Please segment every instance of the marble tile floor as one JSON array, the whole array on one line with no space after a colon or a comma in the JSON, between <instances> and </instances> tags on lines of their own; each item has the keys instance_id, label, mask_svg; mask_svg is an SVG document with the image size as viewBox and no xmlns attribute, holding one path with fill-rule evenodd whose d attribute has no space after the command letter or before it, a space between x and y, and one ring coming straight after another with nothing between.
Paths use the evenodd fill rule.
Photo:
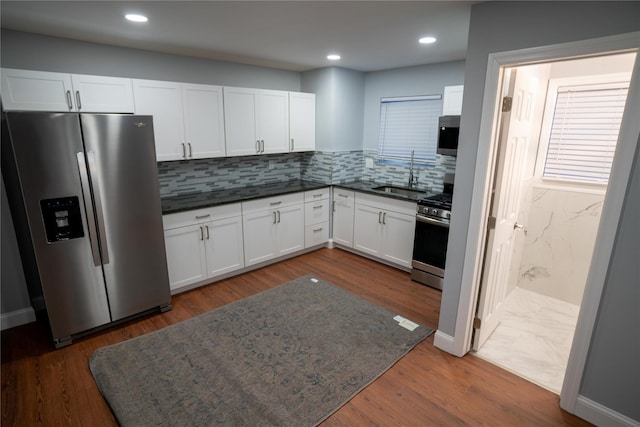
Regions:
<instances>
[{"instance_id":1,"label":"marble tile floor","mask_svg":"<svg viewBox=\"0 0 640 427\"><path fill-rule=\"evenodd\" d=\"M505 301L505 311L503 320L481 348L474 354L526 379L556 393L560 393L579 312L579 306L517 287Z\"/></svg>"}]
</instances>

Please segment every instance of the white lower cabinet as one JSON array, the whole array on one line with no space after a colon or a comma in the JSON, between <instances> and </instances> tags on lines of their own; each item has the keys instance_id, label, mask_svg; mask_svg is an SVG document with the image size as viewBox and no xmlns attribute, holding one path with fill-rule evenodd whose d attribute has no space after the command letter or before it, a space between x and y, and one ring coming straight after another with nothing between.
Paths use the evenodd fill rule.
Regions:
<instances>
[{"instance_id":1,"label":"white lower cabinet","mask_svg":"<svg viewBox=\"0 0 640 427\"><path fill-rule=\"evenodd\" d=\"M172 290L178 289L185 286L222 275L244 267L243 237L241 207L240 203L167 215L163 217L165 232L165 242L169 274L170 286Z\"/></svg>"},{"instance_id":2,"label":"white lower cabinet","mask_svg":"<svg viewBox=\"0 0 640 427\"><path fill-rule=\"evenodd\" d=\"M329 208L330 204L329 197L330 192L329 187L305 192L305 248L316 246L327 242L329 238Z\"/></svg>"},{"instance_id":3,"label":"white lower cabinet","mask_svg":"<svg viewBox=\"0 0 640 427\"><path fill-rule=\"evenodd\" d=\"M249 201L242 203L245 257L245 265L249 266L304 249L305 245L304 234L304 202L303 193L296 193Z\"/></svg>"},{"instance_id":4,"label":"white lower cabinet","mask_svg":"<svg viewBox=\"0 0 640 427\"><path fill-rule=\"evenodd\" d=\"M413 239L415 231L415 217L416 203L408 202L366 194L356 193L355 198L354 229L353 240L355 249L406 268L410 268L411 264L413 248Z\"/></svg>"},{"instance_id":5,"label":"white lower cabinet","mask_svg":"<svg viewBox=\"0 0 640 427\"><path fill-rule=\"evenodd\" d=\"M339 188L333 188L333 235L332 233L333 242L348 247L353 247L354 223L354 206L355 192Z\"/></svg>"}]
</instances>

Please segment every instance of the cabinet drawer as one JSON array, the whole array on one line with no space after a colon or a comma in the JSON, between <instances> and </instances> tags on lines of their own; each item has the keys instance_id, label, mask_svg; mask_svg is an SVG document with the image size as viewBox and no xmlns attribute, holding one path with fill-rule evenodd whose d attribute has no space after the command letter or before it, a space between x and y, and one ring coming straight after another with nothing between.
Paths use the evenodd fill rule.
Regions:
<instances>
[{"instance_id":1,"label":"cabinet drawer","mask_svg":"<svg viewBox=\"0 0 640 427\"><path fill-rule=\"evenodd\" d=\"M344 189L334 187L333 192L333 199L336 203L344 205L348 205L353 203L355 198L355 193L352 191Z\"/></svg>"},{"instance_id":2,"label":"cabinet drawer","mask_svg":"<svg viewBox=\"0 0 640 427\"><path fill-rule=\"evenodd\" d=\"M318 224L309 225L305 227L305 248L311 247L320 244L327 242L329 238L329 222L328 221Z\"/></svg>"},{"instance_id":3,"label":"cabinet drawer","mask_svg":"<svg viewBox=\"0 0 640 427\"><path fill-rule=\"evenodd\" d=\"M320 200L324 200L329 198L329 191L330 193L329 186L325 188L318 189L316 190L306 191L304 194L304 201L307 202L312 202Z\"/></svg>"},{"instance_id":4,"label":"cabinet drawer","mask_svg":"<svg viewBox=\"0 0 640 427\"><path fill-rule=\"evenodd\" d=\"M301 191L300 193L287 194L242 202L242 210L243 214L273 209L276 209L297 204L302 204L304 199L304 195Z\"/></svg>"},{"instance_id":5,"label":"cabinet drawer","mask_svg":"<svg viewBox=\"0 0 640 427\"><path fill-rule=\"evenodd\" d=\"M317 224L329 220L329 200L322 200L314 202L305 203L305 225Z\"/></svg>"},{"instance_id":6,"label":"cabinet drawer","mask_svg":"<svg viewBox=\"0 0 640 427\"><path fill-rule=\"evenodd\" d=\"M409 215L415 215L417 206L416 202L405 201L393 199L386 197L377 196L364 193L355 193L355 197L357 205L363 205L376 208L377 209L402 213Z\"/></svg>"},{"instance_id":7,"label":"cabinet drawer","mask_svg":"<svg viewBox=\"0 0 640 427\"><path fill-rule=\"evenodd\" d=\"M202 223L214 220L228 218L237 216L241 216L242 212L240 203L234 203L232 204L222 205L208 208L198 209L182 212L164 215L163 220L164 229L166 230L189 225Z\"/></svg>"}]
</instances>

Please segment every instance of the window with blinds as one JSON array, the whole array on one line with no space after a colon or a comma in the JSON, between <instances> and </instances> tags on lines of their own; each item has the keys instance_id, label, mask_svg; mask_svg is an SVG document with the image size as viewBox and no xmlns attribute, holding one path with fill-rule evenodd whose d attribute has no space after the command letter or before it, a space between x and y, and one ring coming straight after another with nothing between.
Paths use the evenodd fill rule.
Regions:
<instances>
[{"instance_id":1,"label":"window with blinds","mask_svg":"<svg viewBox=\"0 0 640 427\"><path fill-rule=\"evenodd\" d=\"M600 184L606 184L608 181L627 95L629 82L617 83L558 87L557 96L542 178L549 178Z\"/></svg>"},{"instance_id":2,"label":"window with blinds","mask_svg":"<svg viewBox=\"0 0 640 427\"><path fill-rule=\"evenodd\" d=\"M438 126L438 118L442 109L442 95L437 95L388 98L381 98L380 119L380 126L378 150L378 160L387 163L405 163L410 160L412 151L414 152L414 162L431 165L435 164Z\"/></svg>"}]
</instances>

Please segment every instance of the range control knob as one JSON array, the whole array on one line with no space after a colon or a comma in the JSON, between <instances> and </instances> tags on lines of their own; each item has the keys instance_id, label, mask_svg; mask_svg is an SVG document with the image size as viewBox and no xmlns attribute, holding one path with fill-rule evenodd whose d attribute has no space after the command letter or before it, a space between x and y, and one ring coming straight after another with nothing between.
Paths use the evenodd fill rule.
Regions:
<instances>
[{"instance_id":1,"label":"range control knob","mask_svg":"<svg viewBox=\"0 0 640 427\"><path fill-rule=\"evenodd\" d=\"M431 214L435 216L439 215L438 214L438 209L432 208L430 211Z\"/></svg>"},{"instance_id":2,"label":"range control knob","mask_svg":"<svg viewBox=\"0 0 640 427\"><path fill-rule=\"evenodd\" d=\"M447 219L450 219L451 218L451 214L452 213L448 212L445 214L445 218Z\"/></svg>"}]
</instances>

